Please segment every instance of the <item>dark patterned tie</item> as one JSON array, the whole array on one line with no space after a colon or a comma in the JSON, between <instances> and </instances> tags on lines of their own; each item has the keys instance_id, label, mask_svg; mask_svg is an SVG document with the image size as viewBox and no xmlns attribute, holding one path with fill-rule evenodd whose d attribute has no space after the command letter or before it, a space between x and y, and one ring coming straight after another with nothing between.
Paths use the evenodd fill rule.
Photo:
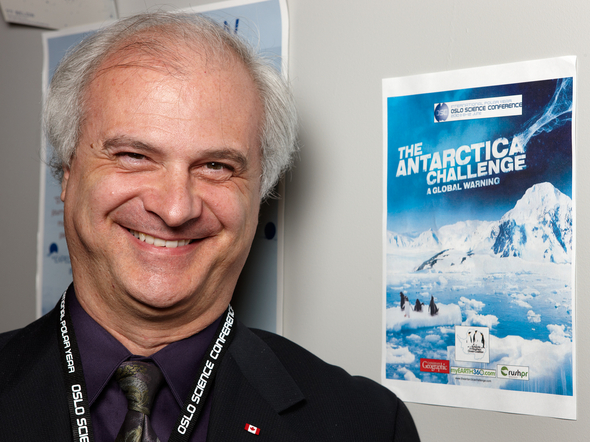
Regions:
<instances>
[{"instance_id":1,"label":"dark patterned tie","mask_svg":"<svg viewBox=\"0 0 590 442\"><path fill-rule=\"evenodd\" d=\"M114 442L160 442L149 421L149 417L153 400L159 389L162 379L162 375L158 367L150 363L137 361L128 361L121 364L116 371L115 376L128 401L128 410L124 422Z\"/></svg>"}]
</instances>

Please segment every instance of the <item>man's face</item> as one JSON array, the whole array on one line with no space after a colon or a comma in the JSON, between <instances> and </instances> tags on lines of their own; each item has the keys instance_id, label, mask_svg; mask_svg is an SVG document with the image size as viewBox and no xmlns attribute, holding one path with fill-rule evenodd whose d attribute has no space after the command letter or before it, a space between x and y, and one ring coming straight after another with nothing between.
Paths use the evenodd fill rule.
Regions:
<instances>
[{"instance_id":1,"label":"man's face","mask_svg":"<svg viewBox=\"0 0 590 442\"><path fill-rule=\"evenodd\" d=\"M259 144L262 109L254 84L242 66L236 63L204 63L193 55L190 77L181 77L142 67L110 68L93 80L88 91L88 106L80 141L70 167L65 170L61 197L65 204L65 227L76 289L83 304L106 305L113 309L139 311L146 316L189 311L195 316L215 305L227 305L250 248L256 227L259 207L261 160Z\"/></svg>"}]
</instances>

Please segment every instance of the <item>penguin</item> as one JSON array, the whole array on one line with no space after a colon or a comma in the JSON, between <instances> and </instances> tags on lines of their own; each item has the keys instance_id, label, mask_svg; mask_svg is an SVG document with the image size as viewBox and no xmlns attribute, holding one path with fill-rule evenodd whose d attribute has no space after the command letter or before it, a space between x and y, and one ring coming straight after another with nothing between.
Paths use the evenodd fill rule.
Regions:
<instances>
[{"instance_id":1,"label":"penguin","mask_svg":"<svg viewBox=\"0 0 590 442\"><path fill-rule=\"evenodd\" d=\"M403 312L404 312L404 316L409 318L410 317L410 313L411 307L409 302L409 298L402 293L404 292L400 292L400 307Z\"/></svg>"},{"instance_id":2,"label":"penguin","mask_svg":"<svg viewBox=\"0 0 590 442\"><path fill-rule=\"evenodd\" d=\"M434 301L434 297L432 295L431 298L429 305L429 311L431 316L433 316L437 315L439 310Z\"/></svg>"},{"instance_id":3,"label":"penguin","mask_svg":"<svg viewBox=\"0 0 590 442\"><path fill-rule=\"evenodd\" d=\"M422 305L423 305L419 299L416 299L416 302L414 307L414 311L418 312L422 312Z\"/></svg>"}]
</instances>

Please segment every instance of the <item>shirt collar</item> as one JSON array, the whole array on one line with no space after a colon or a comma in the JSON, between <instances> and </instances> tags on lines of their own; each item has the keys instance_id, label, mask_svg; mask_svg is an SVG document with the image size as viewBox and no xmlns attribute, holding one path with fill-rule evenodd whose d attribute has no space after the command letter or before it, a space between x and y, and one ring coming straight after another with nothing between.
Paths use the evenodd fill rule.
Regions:
<instances>
[{"instance_id":1,"label":"shirt collar","mask_svg":"<svg viewBox=\"0 0 590 442\"><path fill-rule=\"evenodd\" d=\"M77 299L72 284L66 296L83 366L89 405L93 403L105 387L116 370L122 362L130 358L137 359L132 353L93 319L82 307ZM201 361L221 321L221 316L202 331L182 340L170 344L148 358L154 361L160 368L164 377L180 407L189 394Z\"/></svg>"}]
</instances>

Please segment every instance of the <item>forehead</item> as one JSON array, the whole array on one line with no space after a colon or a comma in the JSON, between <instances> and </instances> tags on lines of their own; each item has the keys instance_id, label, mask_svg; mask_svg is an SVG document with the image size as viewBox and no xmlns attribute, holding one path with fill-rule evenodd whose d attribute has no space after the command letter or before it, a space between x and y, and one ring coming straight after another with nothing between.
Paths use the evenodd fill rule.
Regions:
<instances>
[{"instance_id":1,"label":"forehead","mask_svg":"<svg viewBox=\"0 0 590 442\"><path fill-rule=\"evenodd\" d=\"M187 85L193 84L208 83L216 89L243 91L247 98L255 102L260 101L259 93L250 73L236 54L217 41L214 46L196 41L189 42L171 38L163 38L158 34L142 34L133 40L115 47L102 61L96 70L87 90L88 94L96 82L100 83L101 77L108 75L112 78L118 76L125 77L125 70L139 70L152 71L162 76L152 76L160 81L167 79L183 82Z\"/></svg>"},{"instance_id":2,"label":"forehead","mask_svg":"<svg viewBox=\"0 0 590 442\"><path fill-rule=\"evenodd\" d=\"M107 110L126 108L128 112L135 112L139 115L151 114L153 118L160 116L174 119L175 123L195 124L217 122L224 127L231 125L234 133L256 138L250 141L260 148L260 134L262 123L263 109L257 87L241 61L234 56L212 56L211 52L181 45L165 50L172 53L172 58L154 56L153 48L146 52L135 47L131 51L130 46L109 56L98 69L86 92L86 124L92 124L94 120L109 118ZM157 53L164 54L162 48ZM179 126L177 130L185 130Z\"/></svg>"},{"instance_id":3,"label":"forehead","mask_svg":"<svg viewBox=\"0 0 590 442\"><path fill-rule=\"evenodd\" d=\"M125 37L110 48L103 57L97 72L113 66L138 65L155 69L174 75L188 75L195 64L223 66L233 63L240 63L238 54L224 41L222 37L203 33L203 35L195 34L189 29L185 30L181 28L177 29L173 28L155 28L145 30L133 35Z\"/></svg>"}]
</instances>

